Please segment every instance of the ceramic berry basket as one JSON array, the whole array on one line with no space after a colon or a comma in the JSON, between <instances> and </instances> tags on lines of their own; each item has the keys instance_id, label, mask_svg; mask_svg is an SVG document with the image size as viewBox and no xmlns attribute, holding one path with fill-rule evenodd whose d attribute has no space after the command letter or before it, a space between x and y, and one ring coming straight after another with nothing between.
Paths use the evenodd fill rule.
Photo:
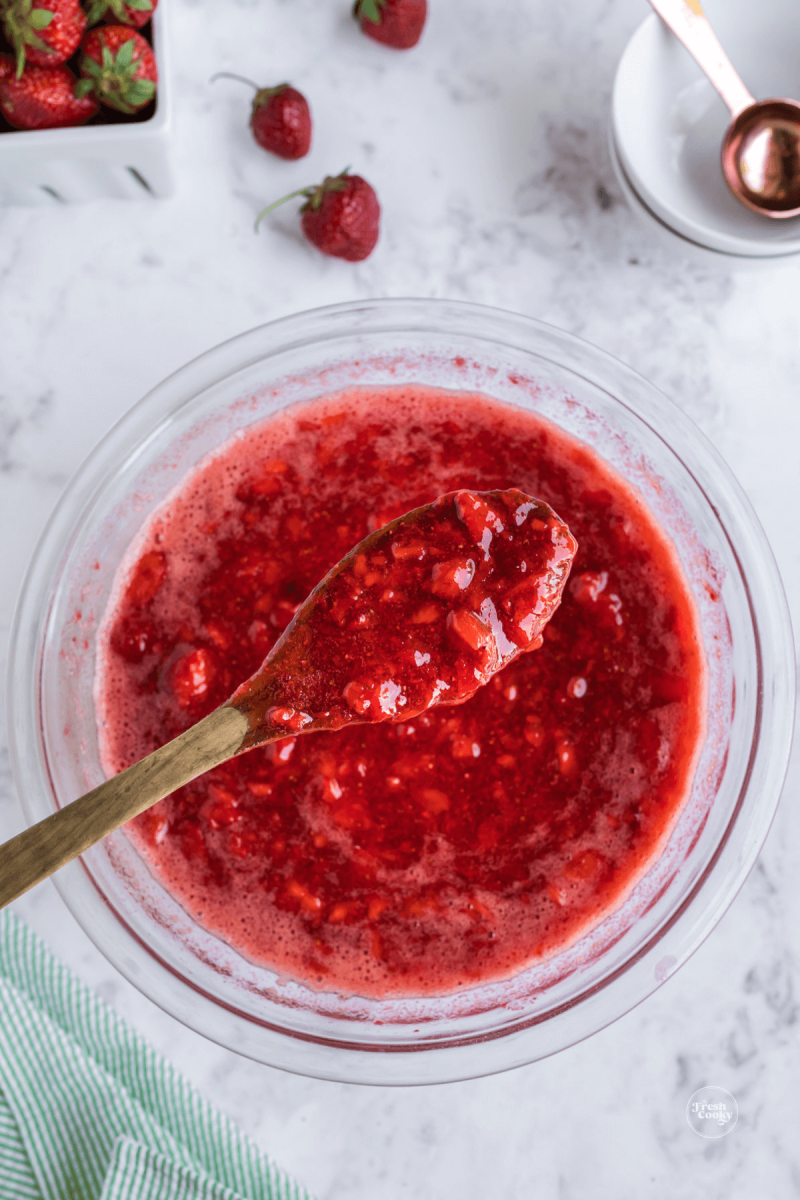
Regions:
<instances>
[{"instance_id":1,"label":"ceramic berry basket","mask_svg":"<svg viewBox=\"0 0 800 1200\"><path fill-rule=\"evenodd\" d=\"M567 950L512 977L447 996L375 1000L316 991L257 966L195 924L153 877L121 830L54 876L54 883L86 933L128 979L178 1019L210 1038L256 1060L312 1076L367 1083L405 1084L454 1080L503 1070L549 1055L593 1033L647 997L687 959L721 918L757 858L779 798L791 744L794 707L794 650L782 585L765 536L735 479L712 447L681 411L628 367L572 336L519 315L446 301L384 300L311 311L254 330L211 351L168 379L127 414L94 451L61 498L26 577L11 637L9 706L12 767L28 820L36 821L102 781L94 704L95 641L118 563L149 513L199 460L244 427L286 407L353 385L418 383L482 393L537 412L590 445L635 485L671 535L697 602L709 671L709 729L693 790L662 855L616 911Z\"/></svg>"},{"instance_id":2,"label":"ceramic berry basket","mask_svg":"<svg viewBox=\"0 0 800 1200\"><path fill-rule=\"evenodd\" d=\"M168 29L168 0L162 0L152 17L152 42L159 73L155 110L146 120L118 120L112 115L113 123L44 130L0 132L0 205L34 205L81 202L101 198L137 199L168 196L173 191L172 152L173 135L171 50Z\"/></svg>"}]
</instances>

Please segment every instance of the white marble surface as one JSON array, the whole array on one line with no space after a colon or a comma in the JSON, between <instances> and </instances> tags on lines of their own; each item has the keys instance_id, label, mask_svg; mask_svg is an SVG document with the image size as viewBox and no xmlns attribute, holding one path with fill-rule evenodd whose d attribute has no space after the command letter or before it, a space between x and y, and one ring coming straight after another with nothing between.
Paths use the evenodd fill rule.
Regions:
<instances>
[{"instance_id":1,"label":"white marble surface","mask_svg":"<svg viewBox=\"0 0 800 1200\"><path fill-rule=\"evenodd\" d=\"M349 298L413 294L473 299L530 313L590 339L638 368L692 415L726 456L771 534L795 618L800 614L800 542L797 537L800 349L800 263L743 274L689 263L638 226L616 190L606 151L605 124L614 65L626 38L646 12L643 0L587 0L567 6L529 0L490 6L483 0L432 0L428 31L417 51L396 54L361 38L349 17L349 0L161 0L173 6L178 100L178 193L166 201L0 210L0 633L6 648L14 598L37 536L65 481L108 426L166 373L226 337L292 311ZM96 952L47 882L15 907L77 971L322 1200L606 1199L739 1200L800 1195L800 1164L795 1115L800 1062L797 986L800 939L798 764L755 872L719 927L690 963L643 1005L607 1030L553 1059L495 1078L425 1089L387 1091L299 1079L240 1059L183 1028L137 994ZM373 258L357 266L323 258L303 243L290 205L255 238L251 223L261 204L349 164L374 182L384 207L383 235ZM317 121L311 158L291 166L271 159L252 145L245 123L247 96L232 83L207 84L212 71L228 68L271 83L287 77L308 92ZM690 1093L708 1082L727 1087L741 1106L738 1125L728 1137L708 1143L690 1131L683 1114ZM0 763L0 837L23 827L5 754Z\"/></svg>"}]
</instances>

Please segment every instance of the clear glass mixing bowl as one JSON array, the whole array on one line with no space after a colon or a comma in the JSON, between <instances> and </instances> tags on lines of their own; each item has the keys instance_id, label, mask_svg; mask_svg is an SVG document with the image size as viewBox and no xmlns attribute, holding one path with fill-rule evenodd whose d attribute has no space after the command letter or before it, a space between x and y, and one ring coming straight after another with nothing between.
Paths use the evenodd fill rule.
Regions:
<instances>
[{"instance_id":1,"label":"clear glass mixing bowl","mask_svg":"<svg viewBox=\"0 0 800 1200\"><path fill-rule=\"evenodd\" d=\"M386 1084L440 1082L500 1071L551 1054L597 1030L645 998L693 952L726 910L756 859L778 801L790 747L794 702L794 652L781 582L763 531L731 473L699 431L652 386L618 361L570 335L523 317L479 306L428 300L382 300L309 311L256 329L214 349L177 372L142 400L104 438L69 485L42 537L23 587L12 635L10 697L12 766L27 817L33 823L102 781L93 704L94 641L117 564L145 517L197 461L243 427L281 408L349 385L416 382L489 394L498 400L536 410L590 444L637 486L674 539L699 607L710 670L709 732L693 793L663 854L618 911L564 953L513 978L448 997L376 1001L318 993L255 966L193 923L151 875L121 831L60 872L54 881L69 908L98 947L127 978L172 1015L219 1043L262 1062L318 1077Z\"/></svg>"}]
</instances>

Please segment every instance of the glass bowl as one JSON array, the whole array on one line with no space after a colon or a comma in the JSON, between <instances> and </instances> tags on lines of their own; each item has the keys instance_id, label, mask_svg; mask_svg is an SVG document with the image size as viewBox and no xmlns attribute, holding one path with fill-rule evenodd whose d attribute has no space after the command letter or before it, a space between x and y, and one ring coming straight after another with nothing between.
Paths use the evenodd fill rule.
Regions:
<instances>
[{"instance_id":1,"label":"glass bowl","mask_svg":"<svg viewBox=\"0 0 800 1200\"><path fill-rule=\"evenodd\" d=\"M140 402L104 438L67 488L39 544L22 590L12 635L9 705L13 770L27 817L33 823L102 781L93 703L94 642L118 562L146 516L197 461L245 426L291 404L353 385L415 382L486 393L503 402L535 410L592 446L638 488L673 538L698 604L710 671L709 730L694 788L664 852L618 910L568 950L509 979L446 997L377 1001L315 992L254 965L196 925L156 881L121 831L58 873L54 882L73 914L101 951L139 989L183 1023L245 1056L292 1071L344 1081L403 1084L456 1080L507 1069L556 1052L606 1025L649 995L693 952L722 916L756 859L777 804L790 748L794 703L794 652L783 589L766 538L739 486L714 450L687 418L635 372L584 342L531 319L484 307L434 300L381 300L314 310L260 327L217 347L174 374Z\"/></svg>"}]
</instances>

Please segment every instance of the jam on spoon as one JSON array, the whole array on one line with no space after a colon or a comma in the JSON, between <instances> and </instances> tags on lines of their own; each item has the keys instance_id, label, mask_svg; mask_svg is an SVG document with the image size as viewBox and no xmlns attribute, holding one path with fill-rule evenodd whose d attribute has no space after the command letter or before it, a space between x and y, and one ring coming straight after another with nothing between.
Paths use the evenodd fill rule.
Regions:
<instances>
[{"instance_id":1,"label":"jam on spoon","mask_svg":"<svg viewBox=\"0 0 800 1200\"><path fill-rule=\"evenodd\" d=\"M391 522L362 540L315 588L255 675L209 716L147 757L0 847L0 908L127 821L201 773L260 744L301 733L379 721L403 721L437 704L461 704L519 654L540 647L542 630L557 609L578 546L566 526L547 505L513 489L503 491L450 493Z\"/></svg>"},{"instance_id":2,"label":"jam on spoon","mask_svg":"<svg viewBox=\"0 0 800 1200\"><path fill-rule=\"evenodd\" d=\"M329 572L307 599L256 674L236 692L228 703L248 716L249 728L241 749L313 729L338 729L347 724L406 720L437 704L460 704L521 653L541 646L541 631L557 609L577 546L567 527L547 505L513 489L504 492L450 493L397 519L365 538Z\"/></svg>"}]
</instances>

